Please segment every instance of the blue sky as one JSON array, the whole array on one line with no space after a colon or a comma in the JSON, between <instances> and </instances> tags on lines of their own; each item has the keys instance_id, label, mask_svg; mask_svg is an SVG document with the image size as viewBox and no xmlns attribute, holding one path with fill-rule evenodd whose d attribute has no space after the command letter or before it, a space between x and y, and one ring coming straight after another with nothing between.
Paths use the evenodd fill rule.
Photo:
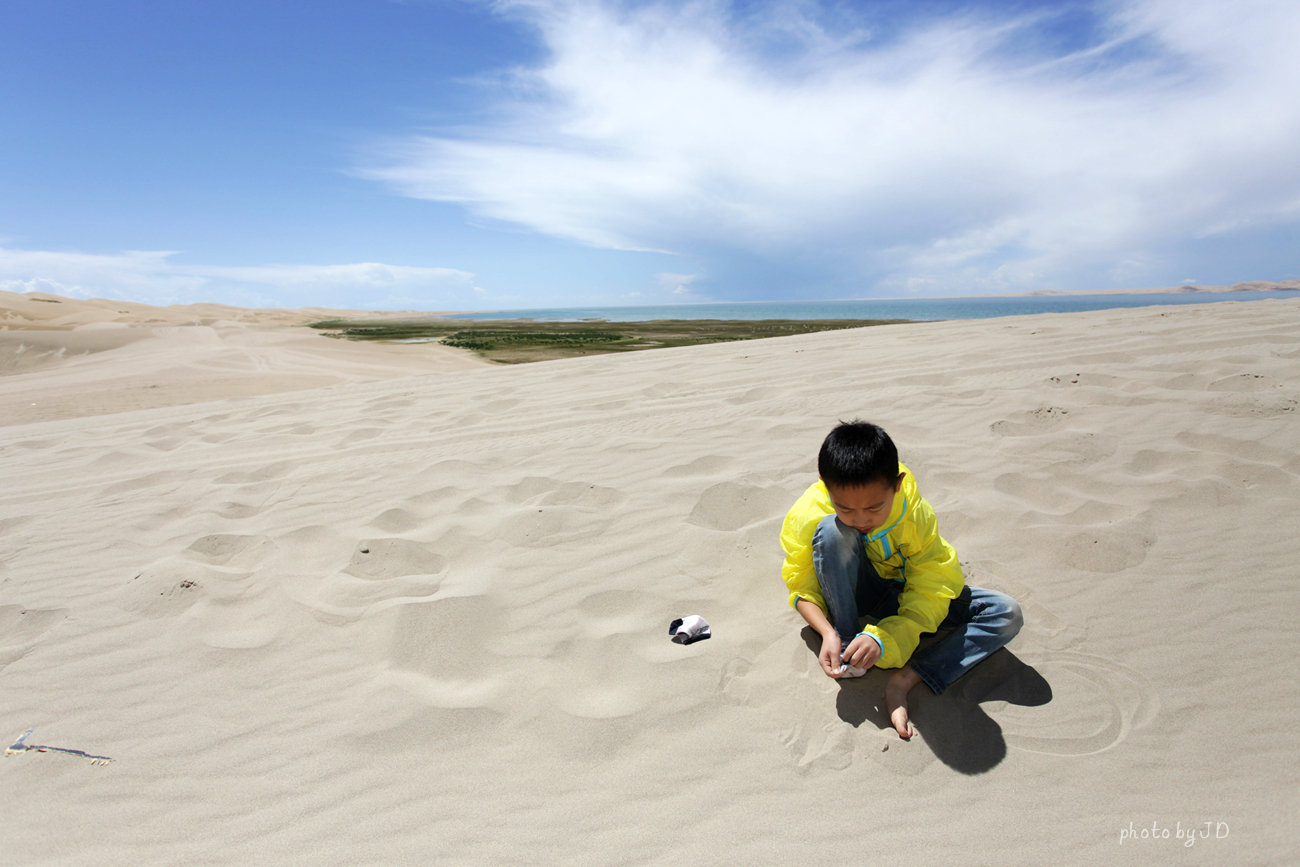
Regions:
<instances>
[{"instance_id":1,"label":"blue sky","mask_svg":"<svg viewBox=\"0 0 1300 867\"><path fill-rule=\"evenodd\" d=\"M884 297L1151 286L1300 278L1300 80L1292 61L1300 36L1300 5L1290 0L1110 0L1096 3L822 2L602 2L598 0L325 0L317 3L5 0L0 18L0 289L176 303L450 310L717 300Z\"/></svg>"}]
</instances>

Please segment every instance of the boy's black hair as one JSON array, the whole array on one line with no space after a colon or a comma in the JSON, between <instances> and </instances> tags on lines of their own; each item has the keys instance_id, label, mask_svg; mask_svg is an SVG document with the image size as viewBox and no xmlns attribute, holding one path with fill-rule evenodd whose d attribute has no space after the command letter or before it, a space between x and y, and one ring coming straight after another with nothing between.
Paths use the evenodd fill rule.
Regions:
<instances>
[{"instance_id":1,"label":"boy's black hair","mask_svg":"<svg viewBox=\"0 0 1300 867\"><path fill-rule=\"evenodd\" d=\"M823 482L829 486L856 487L881 481L894 485L899 475L898 453L895 445L886 432L878 426L858 419L848 422L841 421L825 438L818 455L818 470Z\"/></svg>"}]
</instances>

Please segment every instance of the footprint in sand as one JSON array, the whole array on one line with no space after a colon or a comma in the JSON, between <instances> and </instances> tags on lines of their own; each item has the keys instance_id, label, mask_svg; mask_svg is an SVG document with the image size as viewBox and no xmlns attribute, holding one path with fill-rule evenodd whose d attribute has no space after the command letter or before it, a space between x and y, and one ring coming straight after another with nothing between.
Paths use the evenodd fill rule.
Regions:
<instances>
[{"instance_id":1,"label":"footprint in sand","mask_svg":"<svg viewBox=\"0 0 1300 867\"><path fill-rule=\"evenodd\" d=\"M1224 397L1206 404L1206 410L1231 417L1244 418L1276 419L1294 417L1298 404L1295 399L1281 397L1269 398Z\"/></svg>"},{"instance_id":2,"label":"footprint in sand","mask_svg":"<svg viewBox=\"0 0 1300 867\"><path fill-rule=\"evenodd\" d=\"M315 433L317 429L311 425L303 423L296 423L287 425L278 426L261 431L262 435L281 434L300 436L310 435Z\"/></svg>"},{"instance_id":3,"label":"footprint in sand","mask_svg":"<svg viewBox=\"0 0 1300 867\"><path fill-rule=\"evenodd\" d=\"M442 506L444 511L447 504L457 503L469 497L466 489L452 485L447 485L442 487L426 491L406 499L407 503L417 506Z\"/></svg>"},{"instance_id":4,"label":"footprint in sand","mask_svg":"<svg viewBox=\"0 0 1300 867\"><path fill-rule=\"evenodd\" d=\"M14 530L34 520L35 516L31 515L24 515L0 519L0 536L5 535ZM0 563L1 568L4 563Z\"/></svg>"},{"instance_id":5,"label":"footprint in sand","mask_svg":"<svg viewBox=\"0 0 1300 867\"><path fill-rule=\"evenodd\" d=\"M1129 381L1110 375L1081 372L1050 377L1047 382L1050 386L1063 388L1068 387L1088 386L1115 389L1128 385Z\"/></svg>"},{"instance_id":6,"label":"footprint in sand","mask_svg":"<svg viewBox=\"0 0 1300 867\"><path fill-rule=\"evenodd\" d=\"M224 474L213 481L217 484L224 485L238 485L251 484L279 479L289 474L297 467L297 463L292 461L282 461L248 472L233 472Z\"/></svg>"},{"instance_id":7,"label":"footprint in sand","mask_svg":"<svg viewBox=\"0 0 1300 867\"><path fill-rule=\"evenodd\" d=\"M1256 440L1235 438L1213 434L1183 432L1174 437L1182 444L1191 449L1201 452L1209 452L1254 463L1262 463L1278 467L1294 475L1300 475L1300 457L1289 451L1268 446Z\"/></svg>"},{"instance_id":8,"label":"footprint in sand","mask_svg":"<svg viewBox=\"0 0 1300 867\"><path fill-rule=\"evenodd\" d=\"M291 598L313 610L318 617L328 622L349 622L386 608L420 601L437 593L442 586L447 566L446 558L415 542L399 538L364 540L357 544L350 562L343 570L322 579L319 574L292 576L281 584ZM324 528L304 528L296 533L302 543Z\"/></svg>"},{"instance_id":9,"label":"footprint in sand","mask_svg":"<svg viewBox=\"0 0 1300 867\"><path fill-rule=\"evenodd\" d=\"M497 648L493 646L490 636L500 633L501 611L491 600L483 596L463 596L401 604L397 613L388 658L389 668L380 675L380 680L399 686L429 705L442 708L484 708L500 695L504 685L496 675L501 664Z\"/></svg>"},{"instance_id":10,"label":"footprint in sand","mask_svg":"<svg viewBox=\"0 0 1300 867\"><path fill-rule=\"evenodd\" d=\"M1281 387L1283 383L1263 375L1246 373L1222 378L1211 382L1206 389L1210 391L1249 392L1259 392Z\"/></svg>"},{"instance_id":11,"label":"footprint in sand","mask_svg":"<svg viewBox=\"0 0 1300 867\"><path fill-rule=\"evenodd\" d=\"M371 412L380 412L405 408L413 405L414 401L410 399L380 399L382 400L372 401L366 405L367 410Z\"/></svg>"},{"instance_id":12,"label":"footprint in sand","mask_svg":"<svg viewBox=\"0 0 1300 867\"><path fill-rule=\"evenodd\" d=\"M241 519L253 517L261 512L261 507L230 501L223 501L210 510L214 514L224 518L233 519Z\"/></svg>"},{"instance_id":13,"label":"footprint in sand","mask_svg":"<svg viewBox=\"0 0 1300 867\"><path fill-rule=\"evenodd\" d=\"M656 399L660 399L682 394L687 391L687 386L672 382L662 382L644 389L640 393L647 398Z\"/></svg>"},{"instance_id":14,"label":"footprint in sand","mask_svg":"<svg viewBox=\"0 0 1300 867\"><path fill-rule=\"evenodd\" d=\"M64 609L29 609L16 605L0 606L0 669L19 659L32 649L46 634L66 618L68 611Z\"/></svg>"},{"instance_id":15,"label":"footprint in sand","mask_svg":"<svg viewBox=\"0 0 1300 867\"><path fill-rule=\"evenodd\" d=\"M646 660L636 651L643 637L637 633L615 632L598 638L586 634L558 644L546 660L550 686L546 690L547 699L558 709L575 718L590 720L605 720L633 716L652 702L652 690L645 688L655 664Z\"/></svg>"},{"instance_id":16,"label":"footprint in sand","mask_svg":"<svg viewBox=\"0 0 1300 867\"><path fill-rule=\"evenodd\" d=\"M151 564L126 582L126 586L116 595L116 604L123 609L150 619L159 619L176 616L187 611L208 595L213 588L236 586L251 576L250 572L233 571L199 565L185 558L168 557Z\"/></svg>"},{"instance_id":17,"label":"footprint in sand","mask_svg":"<svg viewBox=\"0 0 1300 867\"><path fill-rule=\"evenodd\" d=\"M735 459L724 456L711 455L698 458L689 463L671 467L663 471L663 477L674 478L700 476L713 476L724 470L735 463Z\"/></svg>"},{"instance_id":18,"label":"footprint in sand","mask_svg":"<svg viewBox=\"0 0 1300 867\"><path fill-rule=\"evenodd\" d=\"M158 559L127 580L115 599L117 606L151 620L178 616L200 605L221 606L237 602L255 594L252 581L259 567L276 553L278 545L267 537L258 535L213 534L197 538L179 554Z\"/></svg>"},{"instance_id":19,"label":"footprint in sand","mask_svg":"<svg viewBox=\"0 0 1300 867\"><path fill-rule=\"evenodd\" d=\"M734 531L758 522L783 517L793 499L789 492L776 488L761 488L753 485L731 482L721 482L705 490L686 520L692 524L709 529L723 531Z\"/></svg>"},{"instance_id":20,"label":"footprint in sand","mask_svg":"<svg viewBox=\"0 0 1300 867\"><path fill-rule=\"evenodd\" d=\"M499 524L495 532L496 536L514 545L531 548L546 547L592 538L603 532L611 513L626 500L626 494L619 490L585 482L567 482L545 477L526 477L516 484L498 490L504 499L519 506L519 510Z\"/></svg>"},{"instance_id":21,"label":"footprint in sand","mask_svg":"<svg viewBox=\"0 0 1300 867\"><path fill-rule=\"evenodd\" d=\"M581 599L576 608L582 617L584 633L590 637L601 638L620 633L638 633L645 629L646 624L665 619L673 609L672 601L658 595L641 591L620 590L595 591Z\"/></svg>"},{"instance_id":22,"label":"footprint in sand","mask_svg":"<svg viewBox=\"0 0 1300 867\"><path fill-rule=\"evenodd\" d=\"M337 449L345 448L356 443L367 441L381 435L384 431L380 428L363 428L351 432L336 443L333 447Z\"/></svg>"},{"instance_id":23,"label":"footprint in sand","mask_svg":"<svg viewBox=\"0 0 1300 867\"><path fill-rule=\"evenodd\" d=\"M739 396L727 400L726 402L733 405L742 405L765 400L770 400L778 398L787 393L783 389L772 387L757 387L749 390Z\"/></svg>"},{"instance_id":24,"label":"footprint in sand","mask_svg":"<svg viewBox=\"0 0 1300 867\"><path fill-rule=\"evenodd\" d=\"M537 504L544 506L571 506L608 512L620 506L626 500L626 494L619 490L584 482L562 483L536 500Z\"/></svg>"},{"instance_id":25,"label":"footprint in sand","mask_svg":"<svg viewBox=\"0 0 1300 867\"><path fill-rule=\"evenodd\" d=\"M827 770L843 770L853 763L856 738L856 733L852 727L839 721L829 721L816 726L802 722L780 732L779 740L796 760L796 767L801 770L816 768Z\"/></svg>"},{"instance_id":26,"label":"footprint in sand","mask_svg":"<svg viewBox=\"0 0 1300 867\"><path fill-rule=\"evenodd\" d=\"M245 414L245 418L250 419L259 419L294 414L300 414L303 408L303 404L282 404L275 406L253 411Z\"/></svg>"},{"instance_id":27,"label":"footprint in sand","mask_svg":"<svg viewBox=\"0 0 1300 867\"><path fill-rule=\"evenodd\" d=\"M351 562L343 571L355 577L376 580L415 575L436 575L446 569L446 559L417 543L399 537L382 539L364 540L357 545Z\"/></svg>"},{"instance_id":28,"label":"footprint in sand","mask_svg":"<svg viewBox=\"0 0 1300 867\"><path fill-rule=\"evenodd\" d=\"M399 533L406 532L416 528L423 522L420 516L415 513L403 508L398 507L386 510L371 521L370 525L386 532Z\"/></svg>"},{"instance_id":29,"label":"footprint in sand","mask_svg":"<svg viewBox=\"0 0 1300 867\"><path fill-rule=\"evenodd\" d=\"M177 423L173 424L155 426L144 433L144 437L148 438L145 443L148 447L167 452L172 451L190 440L192 432L189 423Z\"/></svg>"},{"instance_id":30,"label":"footprint in sand","mask_svg":"<svg viewBox=\"0 0 1300 867\"><path fill-rule=\"evenodd\" d=\"M462 460L452 459L440 461L420 471L413 482L426 481L432 484L445 486L456 481L479 478L489 467Z\"/></svg>"},{"instance_id":31,"label":"footprint in sand","mask_svg":"<svg viewBox=\"0 0 1300 867\"><path fill-rule=\"evenodd\" d=\"M55 439L50 439L46 440L30 440L17 442L13 445L18 448L37 449L45 449L57 445L62 441Z\"/></svg>"},{"instance_id":32,"label":"footprint in sand","mask_svg":"<svg viewBox=\"0 0 1300 867\"><path fill-rule=\"evenodd\" d=\"M1059 554L1063 563L1083 571L1101 573L1117 573L1137 566L1144 562L1150 549L1157 541L1141 521L1127 521L1101 526L1081 527L1062 543Z\"/></svg>"},{"instance_id":33,"label":"footprint in sand","mask_svg":"<svg viewBox=\"0 0 1300 867\"><path fill-rule=\"evenodd\" d=\"M1056 514L1068 512L1079 505L1082 498L1054 483L1050 475L1043 473L1014 472L1000 474L993 479L993 489L1036 511Z\"/></svg>"},{"instance_id":34,"label":"footprint in sand","mask_svg":"<svg viewBox=\"0 0 1300 867\"><path fill-rule=\"evenodd\" d=\"M1146 449L1136 452L1124 467L1129 474L1139 478L1169 474L1185 474L1189 469L1195 470L1198 464L1206 463L1206 456L1196 452L1171 451Z\"/></svg>"},{"instance_id":35,"label":"footprint in sand","mask_svg":"<svg viewBox=\"0 0 1300 867\"><path fill-rule=\"evenodd\" d=\"M1001 436L1011 437L1034 436L1054 430L1066 424L1070 414L1067 408L1056 406L1042 406L1030 412L1018 414L1014 419L1002 420L991 425L991 430Z\"/></svg>"},{"instance_id":36,"label":"footprint in sand","mask_svg":"<svg viewBox=\"0 0 1300 867\"><path fill-rule=\"evenodd\" d=\"M517 484L503 489L506 501L521 505L560 506L575 506L603 510L615 508L625 500L626 496L622 491L585 482L565 482L547 477L526 477Z\"/></svg>"},{"instance_id":37,"label":"footprint in sand","mask_svg":"<svg viewBox=\"0 0 1300 867\"><path fill-rule=\"evenodd\" d=\"M185 478L186 473L178 471L163 471L130 479L107 486L99 492L99 497L108 497L135 492L171 484Z\"/></svg>"},{"instance_id":38,"label":"footprint in sand","mask_svg":"<svg viewBox=\"0 0 1300 867\"><path fill-rule=\"evenodd\" d=\"M158 438L177 435L190 432L191 426L189 422L177 422L167 424L157 425L145 431L143 436Z\"/></svg>"},{"instance_id":39,"label":"footprint in sand","mask_svg":"<svg viewBox=\"0 0 1300 867\"><path fill-rule=\"evenodd\" d=\"M202 537L194 541L187 550L198 559L213 565L247 569L254 569L276 552L276 544L267 537L257 535L215 534Z\"/></svg>"},{"instance_id":40,"label":"footprint in sand","mask_svg":"<svg viewBox=\"0 0 1300 867\"><path fill-rule=\"evenodd\" d=\"M539 548L572 543L592 539L604 531L604 525L594 520L590 511L569 507L528 507L507 518L496 527L493 535L513 545L528 548Z\"/></svg>"}]
</instances>

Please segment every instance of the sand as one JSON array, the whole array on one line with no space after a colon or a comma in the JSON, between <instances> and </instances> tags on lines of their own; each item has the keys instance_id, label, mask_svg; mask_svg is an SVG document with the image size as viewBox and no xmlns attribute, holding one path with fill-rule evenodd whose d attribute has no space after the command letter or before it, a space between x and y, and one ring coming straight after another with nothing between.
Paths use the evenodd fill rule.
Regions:
<instances>
[{"instance_id":1,"label":"sand","mask_svg":"<svg viewBox=\"0 0 1300 867\"><path fill-rule=\"evenodd\" d=\"M380 316L373 311L244 309L212 304L163 307L94 299L86 301L41 293L23 294L0 292L0 426L71 418L315 388L349 382L377 381L419 374L463 370L488 364L473 353L439 345L409 347L326 339L303 323L330 318L366 319Z\"/></svg>"},{"instance_id":2,"label":"sand","mask_svg":"<svg viewBox=\"0 0 1300 867\"><path fill-rule=\"evenodd\" d=\"M266 395L0 426L0 736L113 758L101 766L69 753L21 751L0 761L5 818L0 863L31 865L309 864L314 865L710 864L1281 864L1292 858L1297 796L1296 621L1300 452L1300 300L1272 300L895 326L508 367L478 366ZM883 671L842 683L821 676L779 579L778 526L787 507L814 478L815 447L837 419L861 415L890 430L974 583L1014 594L1027 612L1022 634L942 696L913 691L917 739L899 741L882 714ZM97 356L5 378L19 383L58 373L94 391ZM669 621L703 614L715 637L684 647L668 640ZM12 420L16 391L2 390L0 410Z\"/></svg>"}]
</instances>

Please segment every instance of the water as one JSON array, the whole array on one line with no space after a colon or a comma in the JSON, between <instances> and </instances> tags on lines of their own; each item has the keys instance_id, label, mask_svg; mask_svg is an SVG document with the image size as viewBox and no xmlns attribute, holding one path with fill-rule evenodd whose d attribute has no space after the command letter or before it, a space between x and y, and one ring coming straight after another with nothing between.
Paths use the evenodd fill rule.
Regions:
<instances>
[{"instance_id":1,"label":"water","mask_svg":"<svg viewBox=\"0 0 1300 867\"><path fill-rule=\"evenodd\" d=\"M669 319L759 320L764 319L888 319L933 320L976 319L1029 314L1074 312L1106 309L1299 297L1300 290L1235 292L987 297L821 301L744 302L614 307L581 307L521 310L458 314L448 318L481 320L526 319L557 321L599 320L628 322Z\"/></svg>"}]
</instances>

